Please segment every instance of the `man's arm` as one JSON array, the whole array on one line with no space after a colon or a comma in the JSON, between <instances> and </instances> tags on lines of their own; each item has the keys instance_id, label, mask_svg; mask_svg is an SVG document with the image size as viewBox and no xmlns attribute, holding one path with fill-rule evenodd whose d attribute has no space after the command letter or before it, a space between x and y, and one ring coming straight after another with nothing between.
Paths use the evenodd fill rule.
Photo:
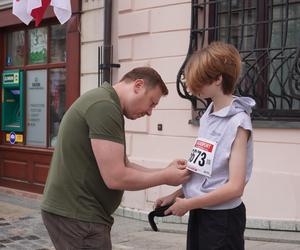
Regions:
<instances>
[{"instance_id":1,"label":"man's arm","mask_svg":"<svg viewBox=\"0 0 300 250\"><path fill-rule=\"evenodd\" d=\"M127 190L139 190L163 184L166 184L176 186L187 181L190 175L189 171L178 164L172 164L166 168L153 171L143 171L130 167L126 167L124 160L124 147L122 144L106 140L98 139L91 139L92 148L102 177L105 183L110 189Z\"/></svg>"},{"instance_id":2,"label":"man's arm","mask_svg":"<svg viewBox=\"0 0 300 250\"><path fill-rule=\"evenodd\" d=\"M126 157L126 167L129 167L140 171L151 172L161 170L157 168L148 168L140 165L133 162L130 162L127 156Z\"/></svg>"}]
</instances>

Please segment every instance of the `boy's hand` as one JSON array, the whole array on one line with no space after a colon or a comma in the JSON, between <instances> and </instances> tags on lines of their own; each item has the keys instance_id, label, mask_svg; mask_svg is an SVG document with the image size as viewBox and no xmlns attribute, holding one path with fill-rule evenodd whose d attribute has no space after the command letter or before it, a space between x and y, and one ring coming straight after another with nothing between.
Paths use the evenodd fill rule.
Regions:
<instances>
[{"instance_id":1,"label":"boy's hand","mask_svg":"<svg viewBox=\"0 0 300 250\"><path fill-rule=\"evenodd\" d=\"M172 214L178 216L182 216L187 212L189 211L188 203L188 199L182 198L177 197L174 204L169 208L165 211L165 215Z\"/></svg>"},{"instance_id":2,"label":"boy's hand","mask_svg":"<svg viewBox=\"0 0 300 250\"><path fill-rule=\"evenodd\" d=\"M154 208L160 207L174 202L175 198L173 194L170 194L170 195L163 197L157 199L154 204Z\"/></svg>"}]
</instances>

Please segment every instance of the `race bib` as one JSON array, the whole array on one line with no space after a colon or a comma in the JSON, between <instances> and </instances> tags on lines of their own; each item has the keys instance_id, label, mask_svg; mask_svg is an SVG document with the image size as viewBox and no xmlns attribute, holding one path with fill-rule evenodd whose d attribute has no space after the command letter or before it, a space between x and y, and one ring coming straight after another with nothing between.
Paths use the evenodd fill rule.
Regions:
<instances>
[{"instance_id":1,"label":"race bib","mask_svg":"<svg viewBox=\"0 0 300 250\"><path fill-rule=\"evenodd\" d=\"M197 138L189 159L187 164L187 168L192 171L206 176L211 177L212 169L213 162L216 148L217 147L217 143L203 138L198 137L200 138Z\"/></svg>"}]
</instances>

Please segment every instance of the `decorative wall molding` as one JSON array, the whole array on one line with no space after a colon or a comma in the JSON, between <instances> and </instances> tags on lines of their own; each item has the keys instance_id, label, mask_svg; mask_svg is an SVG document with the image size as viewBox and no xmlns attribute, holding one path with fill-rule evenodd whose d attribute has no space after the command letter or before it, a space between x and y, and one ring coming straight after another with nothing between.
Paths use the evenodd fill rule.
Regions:
<instances>
[{"instance_id":1,"label":"decorative wall molding","mask_svg":"<svg viewBox=\"0 0 300 250\"><path fill-rule=\"evenodd\" d=\"M3 9L11 8L12 6L13 1L11 0L4 0L0 1L0 10Z\"/></svg>"}]
</instances>

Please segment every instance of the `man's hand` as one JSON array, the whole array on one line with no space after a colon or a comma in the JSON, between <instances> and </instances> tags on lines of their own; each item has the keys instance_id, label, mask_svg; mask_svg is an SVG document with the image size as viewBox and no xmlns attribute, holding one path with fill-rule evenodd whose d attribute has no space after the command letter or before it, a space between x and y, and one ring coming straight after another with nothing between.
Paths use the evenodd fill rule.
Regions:
<instances>
[{"instance_id":1,"label":"man's hand","mask_svg":"<svg viewBox=\"0 0 300 250\"><path fill-rule=\"evenodd\" d=\"M173 164L177 166L177 168L182 169L186 169L187 165L187 161L184 159L177 159L175 160L169 164L169 166L173 165Z\"/></svg>"},{"instance_id":2,"label":"man's hand","mask_svg":"<svg viewBox=\"0 0 300 250\"><path fill-rule=\"evenodd\" d=\"M162 170L164 175L165 175L166 183L168 185L176 186L181 184L187 182L190 177L191 173L190 171L186 169L187 163L187 161L183 159L177 159L170 163L168 167Z\"/></svg>"}]
</instances>

